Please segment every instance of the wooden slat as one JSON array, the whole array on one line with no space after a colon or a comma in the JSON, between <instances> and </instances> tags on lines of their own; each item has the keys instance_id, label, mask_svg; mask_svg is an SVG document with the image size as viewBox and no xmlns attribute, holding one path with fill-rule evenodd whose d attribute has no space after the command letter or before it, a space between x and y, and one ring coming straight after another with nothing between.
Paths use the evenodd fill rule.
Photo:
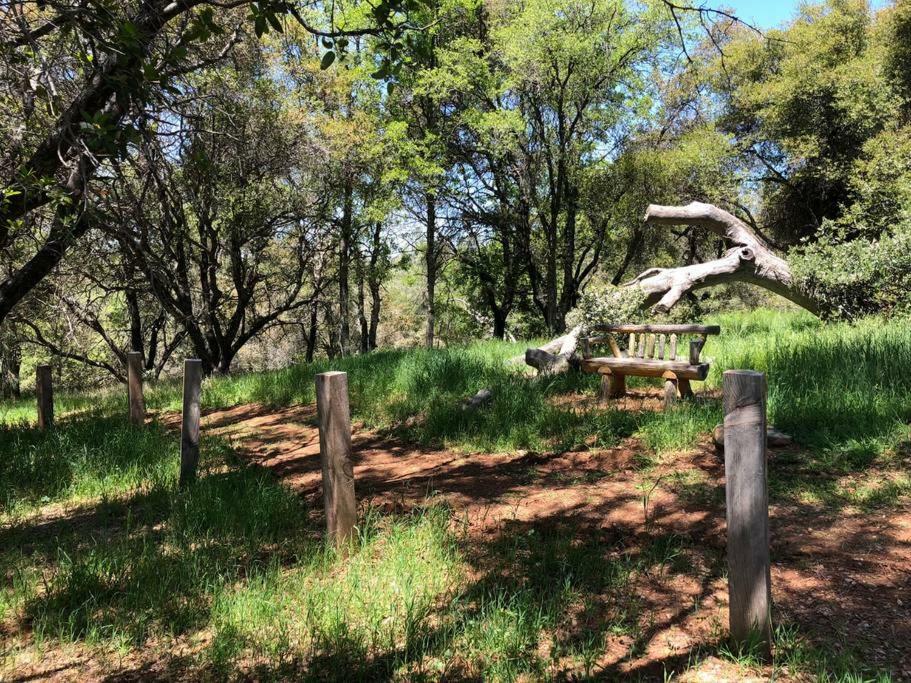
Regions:
<instances>
[{"instance_id":1,"label":"wooden slat","mask_svg":"<svg viewBox=\"0 0 911 683\"><path fill-rule=\"evenodd\" d=\"M685 379L704 380L709 370L709 365L705 363L692 365L685 361L672 361L632 358L597 357L599 358L584 359L579 363L584 371L593 373L602 372L649 377L662 377L667 372L671 372L678 378Z\"/></svg>"},{"instance_id":2,"label":"wooden slat","mask_svg":"<svg viewBox=\"0 0 911 683\"><path fill-rule=\"evenodd\" d=\"M629 336L628 347L628 356L632 358L636 356L636 334L632 332Z\"/></svg>"},{"instance_id":3,"label":"wooden slat","mask_svg":"<svg viewBox=\"0 0 911 683\"><path fill-rule=\"evenodd\" d=\"M625 356L619 347L619 346L616 340L613 335L608 335L607 339L613 353L615 357L620 358Z\"/></svg>"},{"instance_id":4,"label":"wooden slat","mask_svg":"<svg viewBox=\"0 0 911 683\"><path fill-rule=\"evenodd\" d=\"M594 331L624 333L656 333L679 334L694 334L715 335L720 334L720 326L716 325L681 324L658 324L654 325L650 324L639 325L635 324L619 324L615 325L599 326L592 328Z\"/></svg>"},{"instance_id":5,"label":"wooden slat","mask_svg":"<svg viewBox=\"0 0 911 683\"><path fill-rule=\"evenodd\" d=\"M670 344L668 356L668 360L672 361L676 360L677 350L677 334L671 334L670 339Z\"/></svg>"},{"instance_id":6,"label":"wooden slat","mask_svg":"<svg viewBox=\"0 0 911 683\"><path fill-rule=\"evenodd\" d=\"M639 337L638 350L636 356L640 358L644 357L644 353L646 338L644 334L640 334Z\"/></svg>"},{"instance_id":7,"label":"wooden slat","mask_svg":"<svg viewBox=\"0 0 911 683\"><path fill-rule=\"evenodd\" d=\"M666 338L666 334L662 334L659 336L657 357L660 359L664 359L665 352Z\"/></svg>"},{"instance_id":8,"label":"wooden slat","mask_svg":"<svg viewBox=\"0 0 911 683\"><path fill-rule=\"evenodd\" d=\"M647 338L644 357L647 358L653 358L655 349L656 335L654 334L649 334Z\"/></svg>"}]
</instances>

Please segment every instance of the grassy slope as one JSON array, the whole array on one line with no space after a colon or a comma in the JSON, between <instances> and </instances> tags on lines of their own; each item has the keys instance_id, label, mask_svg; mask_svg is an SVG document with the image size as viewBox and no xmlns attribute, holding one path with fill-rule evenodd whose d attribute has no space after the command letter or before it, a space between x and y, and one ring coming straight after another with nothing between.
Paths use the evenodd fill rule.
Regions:
<instances>
[{"instance_id":1,"label":"grassy slope","mask_svg":"<svg viewBox=\"0 0 911 683\"><path fill-rule=\"evenodd\" d=\"M8 581L0 599L1 621L28 623L37 648L63 642L87 643L109 653L200 631L211 634L198 655L217 671L242 661L270 678L305 662L313 673L335 678L356 670L365 676L403 675L432 678L464 668L498 680L546 673L536 647L541 630L552 630L568 607L607 587L618 597L604 628L635 636L636 597L624 591L630 574L673 561L674 549L664 540L605 569L599 556L554 537L510 539L500 554L504 563L527 558L522 588L480 584L464 589L469 560L458 551L447 511L435 508L404 518L367 517L357 552L346 561L321 546L309 515L292 493L261 472L236 466L229 445L209 439L204 448L205 475L191 492L176 491L176 440L157 425L137 432L123 420L125 402L118 392L90 397L59 397L58 413L77 410L48 435L28 427L33 407L26 401L0 410L7 424L0 429L0 482L3 519L0 565ZM907 500L910 486L901 458L907 458L911 387L911 330L873 320L856 325L823 326L805 315L762 312L718 316L724 335L709 342L704 354L715 359L708 386L718 386L723 368L749 367L769 372L771 419L810 448L799 462L774 461L770 476L774 501L809 500L827 505L889 506ZM649 454L687 446L721 420L717 400L703 399L666 414L612 409L577 412L550 403L557 394L594 392L597 378L573 376L538 382L517 376L502 364L520 347L487 342L463 349L380 353L334 362L331 367L348 371L354 416L369 425L398 430L407 438L475 451L527 448L560 450L586 444L608 445L637 434ZM312 401L312 375L330 366L322 363L275 372L210 380L204 390L204 403L223 406L252 401L278 405ZM555 643L583 669L599 653L600 641ZM486 385L495 391L494 404L474 415L458 410L458 402ZM176 408L177 388L166 383L147 392L151 407ZM807 657L811 667L820 665L791 636L793 658ZM33 527L34 512L42 512L42 529ZM5 657L24 656L6 645Z\"/></svg>"}]
</instances>

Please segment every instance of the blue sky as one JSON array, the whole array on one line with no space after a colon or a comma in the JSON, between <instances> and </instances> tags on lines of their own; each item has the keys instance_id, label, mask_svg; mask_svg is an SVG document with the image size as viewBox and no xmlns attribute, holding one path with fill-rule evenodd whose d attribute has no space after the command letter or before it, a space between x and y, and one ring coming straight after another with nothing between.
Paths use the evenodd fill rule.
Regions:
<instances>
[{"instance_id":1,"label":"blue sky","mask_svg":"<svg viewBox=\"0 0 911 683\"><path fill-rule=\"evenodd\" d=\"M711 0L707 0L703 2L694 4L703 4L710 7L721 6L733 8L738 17L760 28L765 29L775 27L794 17L801 2L797 0L720 0L716 3ZM888 0L873 0L871 5L878 8L886 5Z\"/></svg>"}]
</instances>

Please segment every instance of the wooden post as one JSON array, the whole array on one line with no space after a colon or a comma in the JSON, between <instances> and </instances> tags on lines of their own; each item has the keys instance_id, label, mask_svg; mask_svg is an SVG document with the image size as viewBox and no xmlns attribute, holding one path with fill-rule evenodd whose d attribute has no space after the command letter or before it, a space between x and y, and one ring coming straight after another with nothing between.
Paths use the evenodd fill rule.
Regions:
<instances>
[{"instance_id":1,"label":"wooden post","mask_svg":"<svg viewBox=\"0 0 911 683\"><path fill-rule=\"evenodd\" d=\"M729 617L731 637L738 644L758 642L761 654L767 658L771 655L771 594L766 449L766 379L763 373L746 370L727 370L723 376L724 432L725 457L729 602Z\"/></svg>"},{"instance_id":2,"label":"wooden post","mask_svg":"<svg viewBox=\"0 0 911 683\"><path fill-rule=\"evenodd\" d=\"M53 426L54 418L54 409L52 379L52 369L50 365L39 365L36 369L36 391L38 422L38 428L43 430L49 429Z\"/></svg>"},{"instance_id":3,"label":"wooden post","mask_svg":"<svg viewBox=\"0 0 911 683\"><path fill-rule=\"evenodd\" d=\"M626 395L625 376L620 374L612 373L603 373L601 376L601 400L607 400L613 398L621 398Z\"/></svg>"},{"instance_id":4,"label":"wooden post","mask_svg":"<svg viewBox=\"0 0 911 683\"><path fill-rule=\"evenodd\" d=\"M196 479L199 456L200 414L200 403L202 374L202 364L200 359L186 359L184 366L183 405L181 439L180 486L184 488Z\"/></svg>"},{"instance_id":5,"label":"wooden post","mask_svg":"<svg viewBox=\"0 0 911 683\"><path fill-rule=\"evenodd\" d=\"M677 386L678 380L673 377L669 377L665 376L664 401L664 406L665 410L673 408L676 403L678 390Z\"/></svg>"},{"instance_id":6,"label":"wooden post","mask_svg":"<svg viewBox=\"0 0 911 683\"><path fill-rule=\"evenodd\" d=\"M129 417L131 423L135 426L143 426L146 413L143 392L143 373L142 368L143 360L142 353L137 351L132 351L127 353L128 387Z\"/></svg>"},{"instance_id":7,"label":"wooden post","mask_svg":"<svg viewBox=\"0 0 911 683\"><path fill-rule=\"evenodd\" d=\"M339 548L348 543L352 536L357 517L353 469L351 457L352 449L347 374L343 372L318 373L315 378L324 502L328 535Z\"/></svg>"}]
</instances>

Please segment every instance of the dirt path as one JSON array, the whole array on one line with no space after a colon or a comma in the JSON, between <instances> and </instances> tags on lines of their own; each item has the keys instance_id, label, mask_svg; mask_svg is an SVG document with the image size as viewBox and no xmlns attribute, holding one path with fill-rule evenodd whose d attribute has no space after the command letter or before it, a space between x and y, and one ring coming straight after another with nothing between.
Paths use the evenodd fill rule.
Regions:
<instances>
[{"instance_id":1,"label":"dirt path","mask_svg":"<svg viewBox=\"0 0 911 683\"><path fill-rule=\"evenodd\" d=\"M549 455L530 452L503 454L467 454L420 448L355 427L354 468L358 500L391 512L408 510L431 495L448 501L469 533L471 551L505 534L530 533L547 525L582 542L593 537L625 553L659 536L679 537L691 571L641 576L637 586L645 622L638 653L630 657L630 637L614 637L600 665L617 675L660 676L664 670L679 670L727 625L726 586L723 576L724 527L722 462L708 438L696 449L666 457L644 474L635 440L611 449ZM896 680L911 680L911 510L869 514L848 511L834 512L808 505L791 507L772 506L773 595L776 623L791 622L829 648L842 646L862 652L864 661L892 671ZM275 410L253 405L211 412L204 417L205 430L231 439L244 458L268 468L313 502L314 507L321 506L319 450L314 407L304 406ZM712 656L697 668L710 681L736 677L728 665ZM479 571L485 571L483 557L478 557Z\"/></svg>"}]
</instances>

